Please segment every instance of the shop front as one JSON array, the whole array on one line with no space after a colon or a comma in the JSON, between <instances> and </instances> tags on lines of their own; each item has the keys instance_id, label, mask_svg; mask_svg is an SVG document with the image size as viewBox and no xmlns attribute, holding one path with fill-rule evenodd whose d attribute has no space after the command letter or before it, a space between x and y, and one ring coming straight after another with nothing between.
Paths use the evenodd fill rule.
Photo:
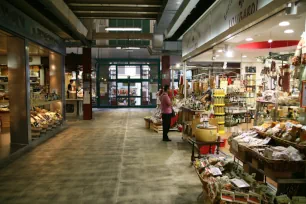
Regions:
<instances>
[{"instance_id":1,"label":"shop front","mask_svg":"<svg viewBox=\"0 0 306 204\"><path fill-rule=\"evenodd\" d=\"M306 126L304 105L305 71L305 33L306 5L304 1L266 0L234 1L217 1L183 36L183 49L184 71L191 65L197 65L193 71L192 92L183 91L185 99L176 103L194 114L189 118L192 122L192 134L188 138L194 137L207 143L211 135L205 135L203 129L216 128L221 141L229 140L229 147L222 150L228 154L227 158L215 156L205 156L194 163L199 177L203 184L203 188L208 200L215 202L263 203L286 203L306 200L305 193L301 188L306 189L306 160L305 156L306 142L304 135L304 130Z\"/></svg>"},{"instance_id":2,"label":"shop front","mask_svg":"<svg viewBox=\"0 0 306 204\"><path fill-rule=\"evenodd\" d=\"M4 158L35 141L41 140L56 134L60 128L65 115L63 98L64 94L64 58L65 50L63 41L55 35L11 5L5 2L1 2L0 17L0 94L1 98L0 107L1 127L0 140L0 159Z\"/></svg>"},{"instance_id":3,"label":"shop front","mask_svg":"<svg viewBox=\"0 0 306 204\"><path fill-rule=\"evenodd\" d=\"M96 85L97 94L96 101L97 107L156 107L156 94L160 86L160 60L130 60L132 59L124 60L111 60L97 60L97 70Z\"/></svg>"}]
</instances>

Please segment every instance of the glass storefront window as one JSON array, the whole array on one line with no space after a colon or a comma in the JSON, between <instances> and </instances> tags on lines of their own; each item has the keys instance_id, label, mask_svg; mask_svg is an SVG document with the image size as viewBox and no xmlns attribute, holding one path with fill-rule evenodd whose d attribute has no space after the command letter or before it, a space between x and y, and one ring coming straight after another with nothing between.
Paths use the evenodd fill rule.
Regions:
<instances>
[{"instance_id":1,"label":"glass storefront window","mask_svg":"<svg viewBox=\"0 0 306 204\"><path fill-rule=\"evenodd\" d=\"M140 66L132 65L127 65L121 66L123 65L119 66L118 67L118 79L129 79L127 78L134 79L140 79Z\"/></svg>"},{"instance_id":2,"label":"glass storefront window","mask_svg":"<svg viewBox=\"0 0 306 204\"><path fill-rule=\"evenodd\" d=\"M98 103L97 107L116 106L129 106L133 107L138 106L154 106L156 103L156 93L158 89L159 71L159 61L152 61L147 62L143 61L115 61L103 61L99 66L99 71L98 69L99 77L96 78L100 81L98 92L100 95L100 99ZM107 82L107 88L102 85L101 86L101 82ZM103 94L104 90L108 90L108 94Z\"/></svg>"}]
</instances>

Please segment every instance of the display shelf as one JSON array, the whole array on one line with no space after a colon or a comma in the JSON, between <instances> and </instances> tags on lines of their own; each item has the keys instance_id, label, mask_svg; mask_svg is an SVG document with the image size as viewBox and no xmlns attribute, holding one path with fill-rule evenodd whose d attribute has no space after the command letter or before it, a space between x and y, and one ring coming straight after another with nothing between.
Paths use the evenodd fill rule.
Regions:
<instances>
[{"instance_id":1,"label":"display shelf","mask_svg":"<svg viewBox=\"0 0 306 204\"><path fill-rule=\"evenodd\" d=\"M61 102L61 100L55 100L51 101L36 101L31 104L31 106L39 106L48 105L52 104L56 102Z\"/></svg>"},{"instance_id":2,"label":"display shelf","mask_svg":"<svg viewBox=\"0 0 306 204\"><path fill-rule=\"evenodd\" d=\"M214 104L214 106L225 106L225 104Z\"/></svg>"},{"instance_id":3,"label":"display shelf","mask_svg":"<svg viewBox=\"0 0 306 204\"><path fill-rule=\"evenodd\" d=\"M221 116L225 115L225 113L214 113L214 115Z\"/></svg>"}]
</instances>

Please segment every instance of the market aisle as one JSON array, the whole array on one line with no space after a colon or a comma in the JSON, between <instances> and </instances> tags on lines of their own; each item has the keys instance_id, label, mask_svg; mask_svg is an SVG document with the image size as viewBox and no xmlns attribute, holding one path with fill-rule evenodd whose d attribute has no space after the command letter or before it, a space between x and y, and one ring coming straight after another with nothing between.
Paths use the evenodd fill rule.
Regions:
<instances>
[{"instance_id":1,"label":"market aisle","mask_svg":"<svg viewBox=\"0 0 306 204\"><path fill-rule=\"evenodd\" d=\"M171 133L172 142L168 143L161 142L161 136L144 128L143 117L149 114L149 109L114 109L96 112L94 121L82 121L72 122L70 128L40 146L0 171L0 203L103 203L107 204L116 203L120 204L127 203L139 204L150 203L162 204L173 203L180 203L184 204L197 203L197 197L201 191L201 184L190 164L190 146L182 141L180 136L176 133Z\"/></svg>"}]
</instances>

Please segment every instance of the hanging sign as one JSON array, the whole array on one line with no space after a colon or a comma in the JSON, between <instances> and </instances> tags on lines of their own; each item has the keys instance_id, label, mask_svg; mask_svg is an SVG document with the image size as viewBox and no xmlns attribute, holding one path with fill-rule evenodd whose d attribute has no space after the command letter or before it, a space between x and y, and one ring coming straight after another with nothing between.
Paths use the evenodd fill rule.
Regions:
<instances>
[{"instance_id":1,"label":"hanging sign","mask_svg":"<svg viewBox=\"0 0 306 204\"><path fill-rule=\"evenodd\" d=\"M267 5L272 2L278 2L274 0L222 0L213 5L208 11L202 15L195 25L193 25L183 37L182 47L184 56L195 50L199 47L203 45L229 29L247 18L255 13L259 10Z\"/></svg>"}]
</instances>

